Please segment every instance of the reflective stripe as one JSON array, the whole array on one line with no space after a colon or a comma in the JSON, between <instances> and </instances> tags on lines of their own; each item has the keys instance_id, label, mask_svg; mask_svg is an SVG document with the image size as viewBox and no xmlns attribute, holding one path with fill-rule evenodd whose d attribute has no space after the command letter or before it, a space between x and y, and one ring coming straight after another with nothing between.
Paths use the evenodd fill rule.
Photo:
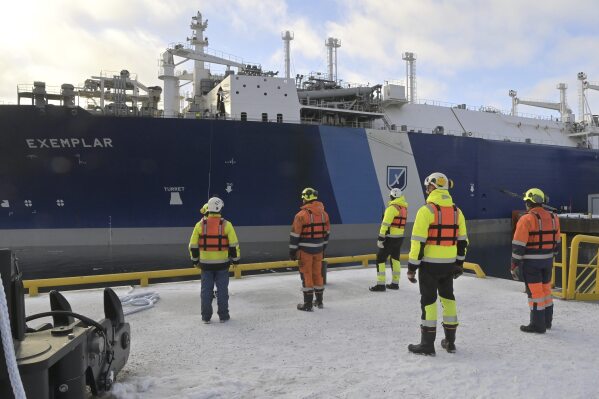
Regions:
<instances>
[{"instance_id":1,"label":"reflective stripe","mask_svg":"<svg viewBox=\"0 0 599 399\"><path fill-rule=\"evenodd\" d=\"M414 234L411 238L411 240L412 240L424 243L428 240L427 239L426 237L414 236Z\"/></svg>"},{"instance_id":2,"label":"reflective stripe","mask_svg":"<svg viewBox=\"0 0 599 399\"><path fill-rule=\"evenodd\" d=\"M553 253L550 253L546 254L528 254L524 255L521 259L551 259L555 256L554 255ZM513 254L511 255L515 258L516 258Z\"/></svg>"},{"instance_id":3,"label":"reflective stripe","mask_svg":"<svg viewBox=\"0 0 599 399\"><path fill-rule=\"evenodd\" d=\"M299 247L296 245L291 245L290 243L289 248L293 249L297 249Z\"/></svg>"},{"instance_id":4,"label":"reflective stripe","mask_svg":"<svg viewBox=\"0 0 599 399\"><path fill-rule=\"evenodd\" d=\"M290 236L295 237L300 237L300 234L292 232L291 231Z\"/></svg>"},{"instance_id":5,"label":"reflective stripe","mask_svg":"<svg viewBox=\"0 0 599 399\"><path fill-rule=\"evenodd\" d=\"M437 321L435 320L422 320L421 323L422 326L427 327L436 327Z\"/></svg>"},{"instance_id":6,"label":"reflective stripe","mask_svg":"<svg viewBox=\"0 0 599 399\"><path fill-rule=\"evenodd\" d=\"M411 259L410 257L409 262L410 263L414 265L420 265L421 261L422 260L415 259Z\"/></svg>"},{"instance_id":7,"label":"reflective stripe","mask_svg":"<svg viewBox=\"0 0 599 399\"><path fill-rule=\"evenodd\" d=\"M382 225L388 227L392 225L390 223L382 222Z\"/></svg>"},{"instance_id":8,"label":"reflective stripe","mask_svg":"<svg viewBox=\"0 0 599 399\"><path fill-rule=\"evenodd\" d=\"M198 243L190 243L189 246L189 248L199 248L199 247Z\"/></svg>"},{"instance_id":9,"label":"reflective stripe","mask_svg":"<svg viewBox=\"0 0 599 399\"><path fill-rule=\"evenodd\" d=\"M323 292L324 290L324 286L317 286L315 285L314 287L315 291Z\"/></svg>"},{"instance_id":10,"label":"reflective stripe","mask_svg":"<svg viewBox=\"0 0 599 399\"><path fill-rule=\"evenodd\" d=\"M235 257L233 258L232 259L232 260L237 261L241 260L240 259L240 257Z\"/></svg>"},{"instance_id":11,"label":"reflective stripe","mask_svg":"<svg viewBox=\"0 0 599 399\"><path fill-rule=\"evenodd\" d=\"M403 235L393 234L388 234L387 237L392 238L399 238L403 237Z\"/></svg>"},{"instance_id":12,"label":"reflective stripe","mask_svg":"<svg viewBox=\"0 0 599 399\"><path fill-rule=\"evenodd\" d=\"M457 316L443 316L443 321L449 323L457 323L458 321L458 320Z\"/></svg>"},{"instance_id":13,"label":"reflective stripe","mask_svg":"<svg viewBox=\"0 0 599 399\"><path fill-rule=\"evenodd\" d=\"M512 253L512 258L517 259L523 259L523 256L515 254L516 253Z\"/></svg>"},{"instance_id":14,"label":"reflective stripe","mask_svg":"<svg viewBox=\"0 0 599 399\"><path fill-rule=\"evenodd\" d=\"M202 264L219 264L228 263L228 259L224 260L223 259L213 260L202 259L200 262Z\"/></svg>"},{"instance_id":15,"label":"reflective stripe","mask_svg":"<svg viewBox=\"0 0 599 399\"><path fill-rule=\"evenodd\" d=\"M465 256L458 256L460 255L456 256L456 259L459 260L465 260Z\"/></svg>"},{"instance_id":16,"label":"reflective stripe","mask_svg":"<svg viewBox=\"0 0 599 399\"><path fill-rule=\"evenodd\" d=\"M321 247L324 245L324 241L323 243L308 243L300 242L299 245L301 247L311 247L316 248ZM291 245L290 246L291 248Z\"/></svg>"},{"instance_id":17,"label":"reflective stripe","mask_svg":"<svg viewBox=\"0 0 599 399\"><path fill-rule=\"evenodd\" d=\"M512 243L513 245L524 246L525 248L526 244L526 243L521 241L515 240L513 240Z\"/></svg>"},{"instance_id":18,"label":"reflective stripe","mask_svg":"<svg viewBox=\"0 0 599 399\"><path fill-rule=\"evenodd\" d=\"M545 297L541 297L543 298L528 298L529 302L540 303L545 301Z\"/></svg>"},{"instance_id":19,"label":"reflective stripe","mask_svg":"<svg viewBox=\"0 0 599 399\"><path fill-rule=\"evenodd\" d=\"M461 241L468 240L468 237L465 235L461 236L458 236L458 241Z\"/></svg>"},{"instance_id":20,"label":"reflective stripe","mask_svg":"<svg viewBox=\"0 0 599 399\"><path fill-rule=\"evenodd\" d=\"M191 257L191 260L195 261L199 260L199 257Z\"/></svg>"},{"instance_id":21,"label":"reflective stripe","mask_svg":"<svg viewBox=\"0 0 599 399\"><path fill-rule=\"evenodd\" d=\"M402 274L399 272L394 272L393 271L392 276L398 276L398 277Z\"/></svg>"},{"instance_id":22,"label":"reflective stripe","mask_svg":"<svg viewBox=\"0 0 599 399\"><path fill-rule=\"evenodd\" d=\"M532 305L529 301L529 308L532 310L544 310L545 308L545 306L543 305L538 305L535 307L533 303Z\"/></svg>"},{"instance_id":23,"label":"reflective stripe","mask_svg":"<svg viewBox=\"0 0 599 399\"><path fill-rule=\"evenodd\" d=\"M233 242L235 243L229 243L229 247L235 247L239 245L239 243L237 242Z\"/></svg>"},{"instance_id":24,"label":"reflective stripe","mask_svg":"<svg viewBox=\"0 0 599 399\"><path fill-rule=\"evenodd\" d=\"M422 261L430 263L435 263L439 264L448 263L455 263L456 259L455 257L451 258L438 258L426 257L427 256L423 257Z\"/></svg>"},{"instance_id":25,"label":"reflective stripe","mask_svg":"<svg viewBox=\"0 0 599 399\"><path fill-rule=\"evenodd\" d=\"M308 293L312 293L313 291L313 287L302 287L301 291Z\"/></svg>"}]
</instances>

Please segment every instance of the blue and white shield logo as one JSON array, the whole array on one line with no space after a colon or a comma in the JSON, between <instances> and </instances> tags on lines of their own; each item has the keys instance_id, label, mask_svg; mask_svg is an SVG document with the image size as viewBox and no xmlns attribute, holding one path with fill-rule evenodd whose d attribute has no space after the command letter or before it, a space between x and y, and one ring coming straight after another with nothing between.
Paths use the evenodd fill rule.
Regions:
<instances>
[{"instance_id":1,"label":"blue and white shield logo","mask_svg":"<svg viewBox=\"0 0 599 399\"><path fill-rule=\"evenodd\" d=\"M387 166L387 186L389 189L398 188L402 190L406 189L407 183L407 166Z\"/></svg>"}]
</instances>

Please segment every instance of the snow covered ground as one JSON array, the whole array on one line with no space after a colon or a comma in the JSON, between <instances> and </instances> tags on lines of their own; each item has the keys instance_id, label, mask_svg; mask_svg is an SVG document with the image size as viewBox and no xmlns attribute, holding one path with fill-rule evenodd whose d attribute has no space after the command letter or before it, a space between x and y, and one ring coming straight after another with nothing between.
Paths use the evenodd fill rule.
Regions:
<instances>
[{"instance_id":1,"label":"snow covered ground","mask_svg":"<svg viewBox=\"0 0 599 399\"><path fill-rule=\"evenodd\" d=\"M200 281L155 285L134 292L157 291L161 298L154 308L126 317L132 328L132 347L129 361L119 376L111 397L120 399L157 398L476 398L598 398L599 356L599 304L556 300L554 328L544 335L532 335L519 332L519 325L528 321L528 309L522 283L492 278L478 279L472 275L462 276L455 283L460 325L457 335L457 353L449 354L440 347L441 332L437 337L437 357L417 356L406 351L408 343L418 343L420 314L418 286L408 283L404 269L399 291L372 293L367 288L375 282L374 268L330 269L325 294L325 309L309 313L297 311L295 307L300 300L300 279L297 273L252 276L230 282L231 321L223 324L216 322L206 325L200 321ZM65 292L75 311L97 319L103 317L101 290ZM49 310L48 295L26 299L27 314ZM125 295L128 287L116 288L118 295Z\"/></svg>"}]
</instances>

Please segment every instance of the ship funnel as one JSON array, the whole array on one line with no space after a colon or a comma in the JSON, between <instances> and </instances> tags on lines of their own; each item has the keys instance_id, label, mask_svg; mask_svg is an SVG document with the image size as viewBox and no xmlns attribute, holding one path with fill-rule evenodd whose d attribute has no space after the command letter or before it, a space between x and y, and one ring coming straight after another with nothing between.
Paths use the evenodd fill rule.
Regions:
<instances>
[{"instance_id":1,"label":"ship funnel","mask_svg":"<svg viewBox=\"0 0 599 399\"><path fill-rule=\"evenodd\" d=\"M283 40L284 44L285 67L285 78L289 78L290 76L290 41L294 39L294 33L290 31L284 31L286 32L282 32L281 36Z\"/></svg>"},{"instance_id":2,"label":"ship funnel","mask_svg":"<svg viewBox=\"0 0 599 399\"><path fill-rule=\"evenodd\" d=\"M337 81L337 48L341 47L341 43L339 39L330 37L325 41L325 47L327 47L327 51L328 79L332 81Z\"/></svg>"},{"instance_id":3,"label":"ship funnel","mask_svg":"<svg viewBox=\"0 0 599 399\"><path fill-rule=\"evenodd\" d=\"M416 65L415 63L416 59L416 55L412 52L406 52L402 54L402 58L406 63L406 85L408 101L413 104L416 103Z\"/></svg>"}]
</instances>

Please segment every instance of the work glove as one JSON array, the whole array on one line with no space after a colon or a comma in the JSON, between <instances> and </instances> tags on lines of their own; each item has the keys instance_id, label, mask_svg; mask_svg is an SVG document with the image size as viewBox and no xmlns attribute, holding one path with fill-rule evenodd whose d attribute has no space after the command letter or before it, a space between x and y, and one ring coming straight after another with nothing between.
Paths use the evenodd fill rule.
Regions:
<instances>
[{"instance_id":1,"label":"work glove","mask_svg":"<svg viewBox=\"0 0 599 399\"><path fill-rule=\"evenodd\" d=\"M510 272L514 281L515 279L516 281L520 280L519 275L519 267L517 264L513 263L512 263L510 267Z\"/></svg>"},{"instance_id":2,"label":"work glove","mask_svg":"<svg viewBox=\"0 0 599 399\"><path fill-rule=\"evenodd\" d=\"M418 266L410 263L408 263L408 269L407 276L408 280L412 283L416 283L417 281L417 279L415 277Z\"/></svg>"},{"instance_id":3,"label":"work glove","mask_svg":"<svg viewBox=\"0 0 599 399\"><path fill-rule=\"evenodd\" d=\"M292 260L297 260L297 250L290 250L289 253L289 259Z\"/></svg>"},{"instance_id":4,"label":"work glove","mask_svg":"<svg viewBox=\"0 0 599 399\"><path fill-rule=\"evenodd\" d=\"M199 260L192 260L192 263L193 267L199 268Z\"/></svg>"},{"instance_id":5,"label":"work glove","mask_svg":"<svg viewBox=\"0 0 599 399\"><path fill-rule=\"evenodd\" d=\"M378 237L377 243L377 247L381 249L385 248L384 247L385 238L383 237Z\"/></svg>"},{"instance_id":6,"label":"work glove","mask_svg":"<svg viewBox=\"0 0 599 399\"><path fill-rule=\"evenodd\" d=\"M456 279L462 275L464 270L463 271L463 266L456 263L455 267L454 265L453 278Z\"/></svg>"}]
</instances>

